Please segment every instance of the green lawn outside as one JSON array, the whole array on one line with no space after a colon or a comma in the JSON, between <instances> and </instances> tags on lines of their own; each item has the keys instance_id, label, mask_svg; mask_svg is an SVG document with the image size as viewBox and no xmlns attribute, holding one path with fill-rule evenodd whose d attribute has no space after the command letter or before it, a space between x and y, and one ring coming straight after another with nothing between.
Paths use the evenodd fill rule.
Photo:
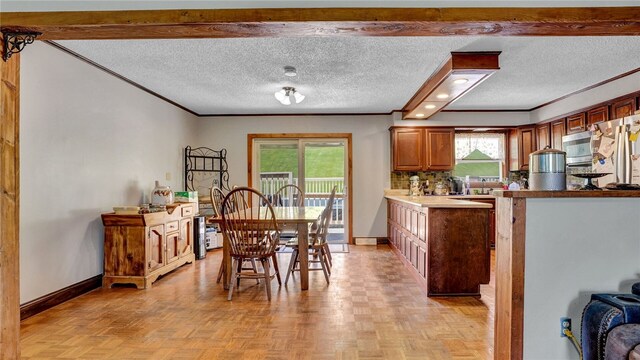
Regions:
<instances>
[{"instance_id":1,"label":"green lawn outside","mask_svg":"<svg viewBox=\"0 0 640 360\"><path fill-rule=\"evenodd\" d=\"M344 148L340 147L306 147L306 164L305 177L310 178L344 177ZM298 177L297 166L297 149L292 149L278 148L266 149L262 148L260 154L260 172L293 172L293 177Z\"/></svg>"}]
</instances>

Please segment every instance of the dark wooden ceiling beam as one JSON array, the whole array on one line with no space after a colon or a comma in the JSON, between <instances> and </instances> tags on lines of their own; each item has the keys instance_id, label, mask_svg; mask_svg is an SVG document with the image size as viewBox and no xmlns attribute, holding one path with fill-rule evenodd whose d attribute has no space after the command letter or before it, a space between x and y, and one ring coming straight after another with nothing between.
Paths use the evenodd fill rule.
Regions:
<instances>
[{"instance_id":1,"label":"dark wooden ceiling beam","mask_svg":"<svg viewBox=\"0 0 640 360\"><path fill-rule=\"evenodd\" d=\"M272 37L319 36L436 36L459 35L542 36L593 36L640 35L640 7L600 7L596 8L340 8L173 10L43 12L3 12L1 29L38 31L43 33L39 39L47 40L92 39L149 39L174 38Z\"/></svg>"}]
</instances>

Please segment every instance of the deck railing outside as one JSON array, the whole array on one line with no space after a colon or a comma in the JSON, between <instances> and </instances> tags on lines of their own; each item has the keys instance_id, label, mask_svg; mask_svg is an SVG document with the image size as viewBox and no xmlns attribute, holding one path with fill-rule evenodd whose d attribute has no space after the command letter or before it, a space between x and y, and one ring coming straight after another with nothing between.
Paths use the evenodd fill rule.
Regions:
<instances>
[{"instance_id":1,"label":"deck railing outside","mask_svg":"<svg viewBox=\"0 0 640 360\"><path fill-rule=\"evenodd\" d=\"M336 186L336 194L333 206L331 227L342 227L344 223L344 178L327 178L305 178L305 206L326 206L330 194L334 186ZM269 172L260 174L260 191L268 197L274 194L283 186L289 184L293 184L298 185L298 178L293 176L291 172ZM287 206L288 199L284 198L285 206Z\"/></svg>"}]
</instances>

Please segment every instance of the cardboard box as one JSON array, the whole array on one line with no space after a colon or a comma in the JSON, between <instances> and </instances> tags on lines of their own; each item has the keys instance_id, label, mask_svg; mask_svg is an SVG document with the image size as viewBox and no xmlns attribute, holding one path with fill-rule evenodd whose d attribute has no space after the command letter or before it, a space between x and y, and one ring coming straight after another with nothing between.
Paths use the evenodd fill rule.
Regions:
<instances>
[{"instance_id":1,"label":"cardboard box","mask_svg":"<svg viewBox=\"0 0 640 360\"><path fill-rule=\"evenodd\" d=\"M176 191L174 195L174 201L176 202L197 203L198 201L198 192L196 191Z\"/></svg>"},{"instance_id":2,"label":"cardboard box","mask_svg":"<svg viewBox=\"0 0 640 360\"><path fill-rule=\"evenodd\" d=\"M194 209L196 214L199 214L199 209L198 192L196 191L182 191L180 192L175 192L174 195L174 202L179 203L195 203L195 209Z\"/></svg>"}]
</instances>

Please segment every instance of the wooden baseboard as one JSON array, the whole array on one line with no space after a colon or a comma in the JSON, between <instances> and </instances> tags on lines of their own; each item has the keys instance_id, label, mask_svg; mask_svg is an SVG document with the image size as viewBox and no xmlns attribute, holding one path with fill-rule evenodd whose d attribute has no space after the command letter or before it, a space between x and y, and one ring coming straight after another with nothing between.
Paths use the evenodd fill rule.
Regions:
<instances>
[{"instance_id":1,"label":"wooden baseboard","mask_svg":"<svg viewBox=\"0 0 640 360\"><path fill-rule=\"evenodd\" d=\"M102 274L100 274L95 276L51 293L38 298L23 304L20 307L20 319L23 320L78 296L79 296L102 286Z\"/></svg>"},{"instance_id":2,"label":"wooden baseboard","mask_svg":"<svg viewBox=\"0 0 640 360\"><path fill-rule=\"evenodd\" d=\"M383 244L388 244L389 242L387 237L377 237L377 243L378 245Z\"/></svg>"}]
</instances>

